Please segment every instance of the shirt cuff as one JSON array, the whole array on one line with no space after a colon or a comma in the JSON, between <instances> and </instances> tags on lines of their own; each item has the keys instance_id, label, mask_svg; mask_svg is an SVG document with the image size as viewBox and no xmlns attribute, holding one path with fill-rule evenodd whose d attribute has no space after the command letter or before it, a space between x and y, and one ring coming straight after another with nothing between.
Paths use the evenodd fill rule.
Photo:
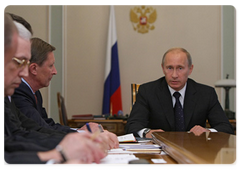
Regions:
<instances>
[{"instance_id":1,"label":"shirt cuff","mask_svg":"<svg viewBox=\"0 0 240 170\"><path fill-rule=\"evenodd\" d=\"M51 159L47 161L46 164L59 164L60 162L54 159Z\"/></svg>"},{"instance_id":2,"label":"shirt cuff","mask_svg":"<svg viewBox=\"0 0 240 170\"><path fill-rule=\"evenodd\" d=\"M206 128L212 132L218 132L216 129L210 128Z\"/></svg>"},{"instance_id":3,"label":"shirt cuff","mask_svg":"<svg viewBox=\"0 0 240 170\"><path fill-rule=\"evenodd\" d=\"M143 129L137 132L140 137L143 138L143 133L146 128Z\"/></svg>"}]
</instances>

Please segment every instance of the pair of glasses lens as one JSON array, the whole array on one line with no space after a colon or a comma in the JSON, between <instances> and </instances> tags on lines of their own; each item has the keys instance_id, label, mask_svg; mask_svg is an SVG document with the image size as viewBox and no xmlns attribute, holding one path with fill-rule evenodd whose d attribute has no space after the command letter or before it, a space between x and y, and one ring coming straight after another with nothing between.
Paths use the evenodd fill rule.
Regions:
<instances>
[{"instance_id":1,"label":"pair of glasses lens","mask_svg":"<svg viewBox=\"0 0 240 170\"><path fill-rule=\"evenodd\" d=\"M30 64L30 61L28 60L23 59L21 60L15 57L11 59L15 61L16 61L19 67L24 67Z\"/></svg>"}]
</instances>

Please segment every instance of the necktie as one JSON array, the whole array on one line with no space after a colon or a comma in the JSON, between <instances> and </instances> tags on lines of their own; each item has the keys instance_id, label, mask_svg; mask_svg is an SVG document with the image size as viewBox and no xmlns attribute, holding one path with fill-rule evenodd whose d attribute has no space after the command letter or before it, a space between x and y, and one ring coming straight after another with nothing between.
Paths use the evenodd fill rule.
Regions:
<instances>
[{"instance_id":1,"label":"necktie","mask_svg":"<svg viewBox=\"0 0 240 170\"><path fill-rule=\"evenodd\" d=\"M176 92L172 95L176 98L175 108L174 106L175 116L175 123L176 131L184 131L184 120L183 109L181 104L179 100L179 97L182 95L178 92Z\"/></svg>"},{"instance_id":2,"label":"necktie","mask_svg":"<svg viewBox=\"0 0 240 170\"><path fill-rule=\"evenodd\" d=\"M36 101L36 105L38 103L36 94L34 94L35 99Z\"/></svg>"}]
</instances>

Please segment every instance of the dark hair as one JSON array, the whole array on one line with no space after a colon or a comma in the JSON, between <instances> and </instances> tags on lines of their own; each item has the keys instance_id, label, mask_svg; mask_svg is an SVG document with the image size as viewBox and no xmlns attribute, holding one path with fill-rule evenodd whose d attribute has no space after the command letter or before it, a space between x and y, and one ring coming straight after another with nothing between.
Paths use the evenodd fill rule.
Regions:
<instances>
[{"instance_id":1,"label":"dark hair","mask_svg":"<svg viewBox=\"0 0 240 170\"><path fill-rule=\"evenodd\" d=\"M54 51L56 48L53 46L44 41L39 38L31 38L31 56L30 63L35 63L39 65L40 66L42 65L45 60L47 60L48 53Z\"/></svg>"},{"instance_id":2,"label":"dark hair","mask_svg":"<svg viewBox=\"0 0 240 170\"><path fill-rule=\"evenodd\" d=\"M188 66L191 67L192 63L192 58L190 54L187 50L183 48L175 47L176 48L172 48L165 52L162 59L162 65L164 65L166 55L170 52L175 51L179 51L184 52L187 56L188 62Z\"/></svg>"},{"instance_id":3,"label":"dark hair","mask_svg":"<svg viewBox=\"0 0 240 170\"><path fill-rule=\"evenodd\" d=\"M33 36L33 31L31 25L23 18L17 15L10 13L8 13L14 21L15 21L22 24L28 31L29 29L29 31Z\"/></svg>"},{"instance_id":4,"label":"dark hair","mask_svg":"<svg viewBox=\"0 0 240 170\"><path fill-rule=\"evenodd\" d=\"M4 51L6 52L8 50L12 43L12 39L13 35L14 32L18 32L16 27L13 22L10 16L8 15L10 14L5 13L4 16Z\"/></svg>"}]
</instances>

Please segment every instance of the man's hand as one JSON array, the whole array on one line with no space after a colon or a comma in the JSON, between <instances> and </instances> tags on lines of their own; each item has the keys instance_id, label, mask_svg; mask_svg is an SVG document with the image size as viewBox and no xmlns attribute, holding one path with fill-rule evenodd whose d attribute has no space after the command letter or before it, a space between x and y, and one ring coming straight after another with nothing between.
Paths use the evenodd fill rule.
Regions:
<instances>
[{"instance_id":1,"label":"man's hand","mask_svg":"<svg viewBox=\"0 0 240 170\"><path fill-rule=\"evenodd\" d=\"M113 133L110 132L106 130L103 131L105 132L100 133L100 136L103 136L107 138L107 144L109 149L119 148L119 142L117 136Z\"/></svg>"},{"instance_id":2,"label":"man's hand","mask_svg":"<svg viewBox=\"0 0 240 170\"><path fill-rule=\"evenodd\" d=\"M205 132L207 132L211 131L198 125L196 125L189 131L192 132L197 136L201 136L200 135Z\"/></svg>"},{"instance_id":3,"label":"man's hand","mask_svg":"<svg viewBox=\"0 0 240 170\"><path fill-rule=\"evenodd\" d=\"M87 132L85 133L71 133L65 136L64 138L59 144L62 148L67 160L78 160L83 163L91 163L93 162L100 163L100 160L106 156L106 148L102 147L102 139L98 137L93 138L94 133L93 135Z\"/></svg>"},{"instance_id":4,"label":"man's hand","mask_svg":"<svg viewBox=\"0 0 240 170\"><path fill-rule=\"evenodd\" d=\"M161 129L156 129L158 130L151 130L146 134L146 138L152 138L151 134L154 132L165 132Z\"/></svg>"},{"instance_id":5,"label":"man's hand","mask_svg":"<svg viewBox=\"0 0 240 170\"><path fill-rule=\"evenodd\" d=\"M107 143L108 149L118 148L119 147L119 143L116 135L115 134L110 132L106 130L103 131L103 132L99 134L99 137L102 138L103 141L106 145ZM99 131L99 124L91 122L90 121L89 125L92 131L92 133L97 132L95 131ZM79 129L82 130L88 131L86 125L84 125L84 126ZM100 125L102 128L102 129L104 128Z\"/></svg>"},{"instance_id":6,"label":"man's hand","mask_svg":"<svg viewBox=\"0 0 240 170\"><path fill-rule=\"evenodd\" d=\"M90 127L92 132L94 133L95 131L99 130L98 123L90 122L89 121L89 125ZM88 131L86 124L85 125L78 129L79 130L83 130Z\"/></svg>"}]
</instances>

